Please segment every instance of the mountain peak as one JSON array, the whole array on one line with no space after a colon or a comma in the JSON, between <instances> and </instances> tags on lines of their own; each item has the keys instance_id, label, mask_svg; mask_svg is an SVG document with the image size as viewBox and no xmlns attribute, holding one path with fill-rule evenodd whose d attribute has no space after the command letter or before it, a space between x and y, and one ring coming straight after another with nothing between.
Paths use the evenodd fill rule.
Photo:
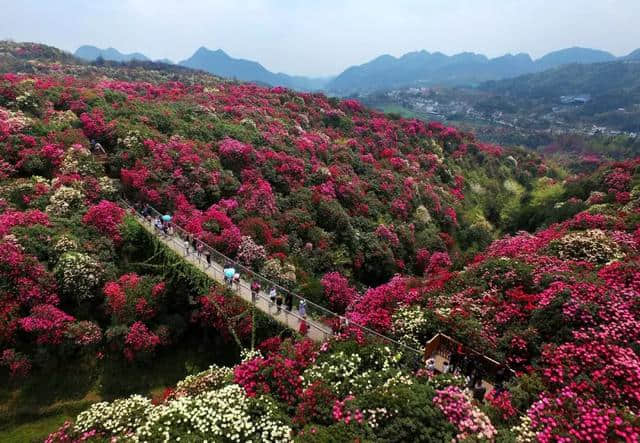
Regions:
<instances>
[{"instance_id":1,"label":"mountain peak","mask_svg":"<svg viewBox=\"0 0 640 443\"><path fill-rule=\"evenodd\" d=\"M213 50L208 48L204 46L200 46L195 52L192 56L192 58L197 56L200 57L220 57L231 58L224 50L220 49Z\"/></svg>"},{"instance_id":2,"label":"mountain peak","mask_svg":"<svg viewBox=\"0 0 640 443\"><path fill-rule=\"evenodd\" d=\"M231 78L243 81L253 82L273 86L283 86L294 89L305 90L315 90L325 85L326 81L321 79L312 79L304 77L295 77L284 74L272 72L263 67L260 63L249 60L233 58L221 49L212 50L202 46L196 50L194 54L189 58L180 62L179 65L191 68L203 70L222 77Z\"/></svg>"}]
</instances>

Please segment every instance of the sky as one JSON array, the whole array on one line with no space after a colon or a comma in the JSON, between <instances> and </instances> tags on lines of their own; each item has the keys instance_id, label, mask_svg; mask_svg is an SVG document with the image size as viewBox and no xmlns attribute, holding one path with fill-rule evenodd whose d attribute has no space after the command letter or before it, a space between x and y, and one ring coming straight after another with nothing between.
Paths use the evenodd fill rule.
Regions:
<instances>
[{"instance_id":1,"label":"sky","mask_svg":"<svg viewBox=\"0 0 640 443\"><path fill-rule=\"evenodd\" d=\"M556 49L578 46L607 50L615 55L625 55L640 46L640 0L150 0L0 0L0 38L45 43L72 52L81 45L88 44L103 48L113 47L123 52L140 52L153 59L168 58L176 62L186 59L198 48L222 49L233 57L258 61L271 71L313 76L336 75L349 66L363 63L383 54L399 55L416 50L439 51L449 55L466 51L481 53L491 57L527 51L534 59Z\"/></svg>"}]
</instances>

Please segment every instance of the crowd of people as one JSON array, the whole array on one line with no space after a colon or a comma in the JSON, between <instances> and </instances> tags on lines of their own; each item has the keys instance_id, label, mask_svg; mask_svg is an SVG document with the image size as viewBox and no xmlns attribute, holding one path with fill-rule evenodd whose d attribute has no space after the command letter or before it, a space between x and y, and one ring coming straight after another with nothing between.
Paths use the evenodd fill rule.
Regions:
<instances>
[{"instance_id":1,"label":"crowd of people","mask_svg":"<svg viewBox=\"0 0 640 443\"><path fill-rule=\"evenodd\" d=\"M163 215L157 214L154 218L154 212L150 206L136 203L135 208L149 224L153 225L159 236L174 237L176 232L169 214ZM211 250L194 235L179 230L178 234L183 248L185 257L194 254L199 260L203 259L206 263L206 268L210 268L212 264ZM286 291L282 296L282 291L278 291L275 285L272 285L268 293L269 307L276 306L276 313L281 314L283 307L286 312L292 312L294 303L292 292ZM231 262L226 262L223 268L223 280L226 287L237 292L241 289L241 277L240 273ZM260 281L256 277L250 285L252 303L256 303L262 288ZM307 301L301 298L298 305L298 315L304 320L307 316Z\"/></svg>"}]
</instances>

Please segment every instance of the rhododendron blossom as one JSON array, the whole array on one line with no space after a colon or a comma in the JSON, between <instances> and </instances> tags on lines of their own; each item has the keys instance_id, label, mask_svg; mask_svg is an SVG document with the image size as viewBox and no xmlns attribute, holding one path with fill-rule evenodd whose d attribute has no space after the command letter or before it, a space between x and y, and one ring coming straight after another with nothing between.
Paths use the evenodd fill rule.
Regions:
<instances>
[{"instance_id":1,"label":"rhododendron blossom","mask_svg":"<svg viewBox=\"0 0 640 443\"><path fill-rule=\"evenodd\" d=\"M114 203L103 199L100 203L89 208L89 209L83 218L83 222L93 226L101 232L110 236L116 243L120 243L121 239L119 228L125 214L124 210Z\"/></svg>"},{"instance_id":2,"label":"rhododendron blossom","mask_svg":"<svg viewBox=\"0 0 640 443\"><path fill-rule=\"evenodd\" d=\"M343 312L347 307L351 305L357 297L357 292L354 288L350 287L347 279L338 272L333 272L324 275L321 281L326 296L329 300L333 309L339 312Z\"/></svg>"}]
</instances>

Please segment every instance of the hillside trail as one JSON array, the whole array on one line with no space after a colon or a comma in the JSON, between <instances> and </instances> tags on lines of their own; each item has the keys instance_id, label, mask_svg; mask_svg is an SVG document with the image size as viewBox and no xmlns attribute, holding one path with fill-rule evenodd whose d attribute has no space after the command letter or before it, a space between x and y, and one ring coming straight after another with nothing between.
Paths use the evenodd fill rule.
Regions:
<instances>
[{"instance_id":1,"label":"hillside trail","mask_svg":"<svg viewBox=\"0 0 640 443\"><path fill-rule=\"evenodd\" d=\"M183 239L188 237L188 233L175 223L171 224L175 231L174 235L164 234L153 225L153 220L163 215L154 208L148 205L153 214L149 221L139 213L129 201L122 199L122 203L142 226L159 241L183 259L197 268L210 278L224 285L223 264L231 263L241 275L239 286L234 284L231 290L234 295L253 305L274 320L292 330L296 331L318 343L328 340L334 335L333 328L321 320L330 320L335 324L347 329L355 330L363 335L401 349L411 355L422 356L422 352L368 328L352 322L340 315L308 300L292 292L263 276L227 257L207 244L197 239L199 252L186 245ZM287 295L292 299L293 308L287 311L285 302L280 308L267 295L267 291L274 287L284 299ZM251 281L260 281L261 289L253 301L251 292ZM299 311L301 301L305 305L304 316ZM205 250L209 252L210 262L206 259Z\"/></svg>"},{"instance_id":2,"label":"hillside trail","mask_svg":"<svg viewBox=\"0 0 640 443\"><path fill-rule=\"evenodd\" d=\"M277 305L269 299L268 295L262 290L258 294L254 303L251 293L251 284L242 273L239 285L234 284L231 290L235 296L239 297L249 304L254 304L256 308L263 312L279 323L295 331L301 331L301 325L304 321L308 328L306 336L316 342L322 342L331 337L333 333L331 327L311 318L308 313L305 318L299 314L298 309L286 310L284 304L279 311ZM184 242L180 236L162 234L147 220L127 204L138 222L159 241L174 252L184 260L194 266L210 278L225 286L223 270L223 265L211 255L211 264L208 263L203 252L194 251L191 247L187 250ZM178 232L178 227L174 224L174 228Z\"/></svg>"}]
</instances>

